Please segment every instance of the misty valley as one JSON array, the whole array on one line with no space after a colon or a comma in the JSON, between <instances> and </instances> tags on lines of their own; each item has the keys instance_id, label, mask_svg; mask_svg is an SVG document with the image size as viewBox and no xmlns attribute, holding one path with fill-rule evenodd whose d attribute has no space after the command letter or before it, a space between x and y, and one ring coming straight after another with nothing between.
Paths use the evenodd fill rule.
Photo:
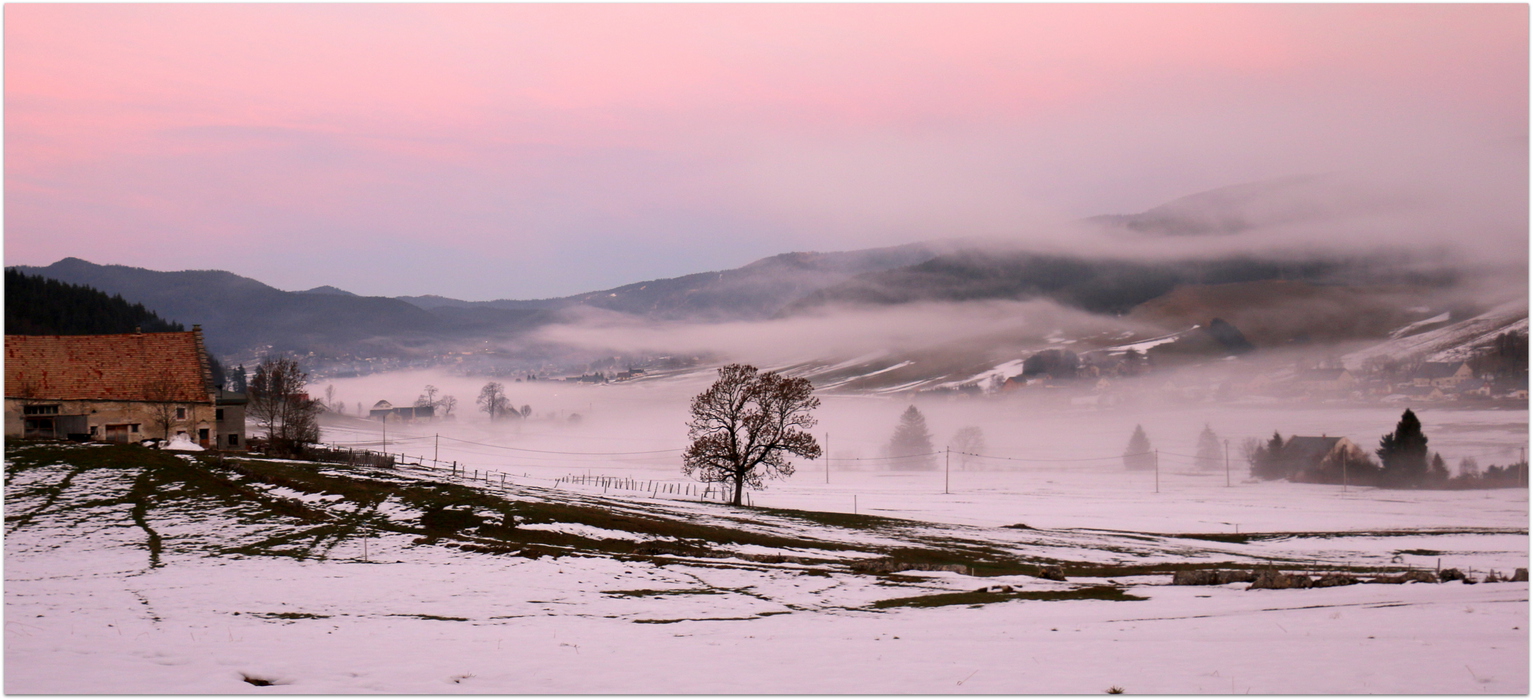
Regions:
<instances>
[{"instance_id":1,"label":"misty valley","mask_svg":"<svg viewBox=\"0 0 1533 700\"><path fill-rule=\"evenodd\" d=\"M85 691L276 687L305 692L506 692L719 692L743 666L791 664L811 672L755 679L757 692L1014 692L1021 681L1031 692L1414 692L1526 691L1528 312L1518 273L1463 257L1362 248L1300 251L1230 244L1276 225L1333 225L1277 203L1314 183L1287 180L1195 195L1142 214L1074 222L1075 250L1032 251L993 241L953 240L838 253L786 253L744 266L551 300L470 302L438 297L360 297L331 286L291 293L222 271L162 272L67 259L44 268L7 268L8 334L182 332L190 320L207 336L209 381L248 404L241 449L7 441L7 592L22 661L54 643L112 650L122 637L153 639L162 668ZM369 662L306 655L294 638L356 645L368 638ZM1359 675L1346 661L1360 643L1395 661ZM1269 658L1301 652L1314 672L1296 676ZM1129 665L1087 663L1105 647L1128 650ZM697 663L681 676L663 670L678 656ZM46 625L58 615L99 625ZM835 651L807 659L798 644ZM211 639L233 655L204 656Z\"/></svg>"},{"instance_id":2,"label":"misty valley","mask_svg":"<svg viewBox=\"0 0 1533 700\"><path fill-rule=\"evenodd\" d=\"M5 694L816 695L1528 694L1529 687L1529 3L48 3L5 7Z\"/></svg>"}]
</instances>

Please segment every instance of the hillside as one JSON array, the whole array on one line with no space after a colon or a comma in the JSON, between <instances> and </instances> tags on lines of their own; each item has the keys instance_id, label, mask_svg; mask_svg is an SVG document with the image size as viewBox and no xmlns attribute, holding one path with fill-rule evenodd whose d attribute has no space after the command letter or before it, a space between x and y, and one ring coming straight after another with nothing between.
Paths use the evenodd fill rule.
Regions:
<instances>
[{"instance_id":1,"label":"hillside","mask_svg":"<svg viewBox=\"0 0 1533 700\"><path fill-rule=\"evenodd\" d=\"M204 326L214 353L229 355L267 348L300 353L404 356L433 353L472 340L508 338L558 319L558 310L587 306L658 319L730 320L763 318L773 314L791 300L864 272L899 266L931 257L927 247L913 245L842 253L792 253L767 258L738 269L643 282L598 292L552 300L467 302L440 297L362 297L330 286L290 293L225 271L164 272L117 265L99 265L71 257L45 267L15 266L16 271L73 284L87 285L133 300L154 311Z\"/></svg>"},{"instance_id":2,"label":"hillside","mask_svg":"<svg viewBox=\"0 0 1533 700\"><path fill-rule=\"evenodd\" d=\"M1502 304L1474 317L1434 327L1424 324L1415 324L1402 328L1390 339L1343 356L1342 361L1348 369L1357 369L1371 358L1386 357L1396 359L1416 358L1428 362L1464 361L1491 348L1497 335L1510 332L1527 334L1529 329L1527 300L1517 300Z\"/></svg>"},{"instance_id":3,"label":"hillside","mask_svg":"<svg viewBox=\"0 0 1533 700\"><path fill-rule=\"evenodd\" d=\"M725 506L620 486L618 478L559 484L512 474L449 475L445 470L368 468L150 451L139 447L7 445L7 693L204 693L267 692L328 693L706 693L744 687L767 693L950 692L960 681L968 692L1100 692L1113 685L1152 694L1223 690L1233 679L1207 675L1214 666L1240 678L1237 689L1263 693L1358 692L1360 683L1338 684L1362 643L1396 663L1367 682L1373 691L1524 692L1527 682L1526 583L1351 585L1304 590L1246 590L1249 584L1170 586L1174 571L1268 567L1369 578L1402 569L1396 549L1425 546L1459 566L1525 567L1526 529L1482 527L1366 532L1279 532L1238 536L960 526L839 512ZM1396 500L1358 495L1351 506L1398 518ZM1406 505L1465 521L1485 509ZM1052 669L1044 686L1019 659ZM1306 674L1292 674L1286 659L1306 657ZM1068 581L1041 578L1044 566L1058 566ZM1111 650L1121 663L1098 663Z\"/></svg>"},{"instance_id":4,"label":"hillside","mask_svg":"<svg viewBox=\"0 0 1533 700\"><path fill-rule=\"evenodd\" d=\"M177 332L186 330L181 324L165 320L142 305L128 302L121 295L111 296L89 286L71 284L43 277L24 274L16 270L5 270L5 334L34 335L77 335L130 333L140 330L144 332Z\"/></svg>"},{"instance_id":5,"label":"hillside","mask_svg":"<svg viewBox=\"0 0 1533 700\"><path fill-rule=\"evenodd\" d=\"M67 258L46 267L17 267L12 269L73 284L85 285L132 300L159 314L203 326L212 352L222 355L249 352L266 347L279 351L304 352L406 352L432 344L445 327L441 319L412 305L392 299L335 294L286 292L248 278L217 270L163 272L118 265L98 265L76 258Z\"/></svg>"},{"instance_id":6,"label":"hillside","mask_svg":"<svg viewBox=\"0 0 1533 700\"><path fill-rule=\"evenodd\" d=\"M445 307L541 310L587 306L660 320L683 319L704 321L751 320L771 317L790 303L810 293L843 282L859 274L903 267L930 259L938 248L930 244L911 245L844 252L795 252L765 258L736 269L691 274L680 277L644 281L600 291L554 299L471 302L436 296L398 297L415 305L433 310Z\"/></svg>"},{"instance_id":7,"label":"hillside","mask_svg":"<svg viewBox=\"0 0 1533 700\"><path fill-rule=\"evenodd\" d=\"M1003 253L970 249L942 255L919 264L893 270L863 274L844 283L810 294L788 308L791 313L829 305L889 305L928 301L958 302L978 300L1046 298L1090 312L1120 314L1185 284L1220 284L1280 279L1329 280L1348 277L1353 270L1348 261L1322 257L1296 261L1270 260L1244 256L1219 259L1147 262L1024 253Z\"/></svg>"},{"instance_id":8,"label":"hillside","mask_svg":"<svg viewBox=\"0 0 1533 700\"><path fill-rule=\"evenodd\" d=\"M528 300L465 301L441 296L363 297L328 285L291 293L221 270L162 272L68 258L48 266L14 268L34 275L95 288L185 324L202 324L215 354L243 359L273 350L336 359L355 372L442 360L444 353L491 350L496 356L479 369L494 373L514 366L581 365L594 359L589 352L538 341L531 331L582 317L581 308L612 312L643 321L723 323L782 319L849 307L885 307L919 303L1043 299L1097 314L1128 317L1130 324L1170 333L1220 317L1238 327L1259 348L1306 341L1367 340L1422 317L1404 309L1441 306L1431 295L1457 283L1454 272L1413 267L1388 254L1343 256L1315 253L1301 258L1259 254L1129 260L1098 254L1046 254L986 248L972 241L951 240L844 252L794 252L761 259L739 268L650 280L568 297ZM1092 220L1149 239L1156 235L1232 233L1271 223L1344 216L1348 210L1330 205L1348 191L1346 184L1332 177L1297 177L1218 189L1178 199L1140 214ZM1019 348L965 348L926 366L925 379L947 382L986 363L993 367ZM591 351L612 356L633 351L615 346ZM888 370L916 383L918 369ZM1365 197L1347 200L1368 207ZM671 348L646 348L663 355Z\"/></svg>"},{"instance_id":9,"label":"hillside","mask_svg":"<svg viewBox=\"0 0 1533 700\"><path fill-rule=\"evenodd\" d=\"M1379 339L1400 326L1435 315L1434 304L1440 304L1430 288L1400 285L1376 286L1319 285L1286 279L1218 284L1188 284L1135 306L1126 318L1174 329L1206 323L1212 318L1223 318L1238 328L1257 347L1277 347L1293 343L1317 342L1330 343L1362 339Z\"/></svg>"}]
</instances>

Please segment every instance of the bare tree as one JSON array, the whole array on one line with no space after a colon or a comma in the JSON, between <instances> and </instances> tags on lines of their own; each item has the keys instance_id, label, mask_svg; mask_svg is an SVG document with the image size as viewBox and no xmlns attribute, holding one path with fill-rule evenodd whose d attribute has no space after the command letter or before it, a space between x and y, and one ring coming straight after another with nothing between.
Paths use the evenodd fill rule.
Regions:
<instances>
[{"instance_id":1,"label":"bare tree","mask_svg":"<svg viewBox=\"0 0 1533 700\"><path fill-rule=\"evenodd\" d=\"M495 421L497 417L513 410L510 400L506 397L503 384L496 382L488 382L481 390L476 402L482 410L488 413L491 421Z\"/></svg>"},{"instance_id":2,"label":"bare tree","mask_svg":"<svg viewBox=\"0 0 1533 700\"><path fill-rule=\"evenodd\" d=\"M691 443L684 454L683 474L698 476L701 481L733 485L732 504L741 505L744 487L764 488L766 478L784 478L794 474L794 466L786 460L790 455L808 459L818 458L822 450L808 430L818 422L810 414L821 402L812 395L813 387L808 379L784 377L774 372L760 373L755 366L732 364L719 369L719 379L709 389L693 398L688 433Z\"/></svg>"},{"instance_id":3,"label":"bare tree","mask_svg":"<svg viewBox=\"0 0 1533 700\"><path fill-rule=\"evenodd\" d=\"M177 422L177 409L181 409L184 414L185 405L177 402L177 389L175 381L169 375L158 375L145 383L145 396L148 400L149 423L157 429L164 439L169 440L171 436L170 431Z\"/></svg>"},{"instance_id":4,"label":"bare tree","mask_svg":"<svg viewBox=\"0 0 1533 700\"><path fill-rule=\"evenodd\" d=\"M257 367L249 384L248 399L248 412L265 431L272 448L277 453L298 454L305 444L317 442L319 437L318 422L319 404L308 397L304 390L308 382L308 375L301 370L296 360L283 357L266 357Z\"/></svg>"},{"instance_id":5,"label":"bare tree","mask_svg":"<svg viewBox=\"0 0 1533 700\"><path fill-rule=\"evenodd\" d=\"M426 385L423 390L423 394L418 397L415 402L415 406L420 407L428 406L435 407L437 404L437 396L441 390L432 385Z\"/></svg>"},{"instance_id":6,"label":"bare tree","mask_svg":"<svg viewBox=\"0 0 1533 700\"><path fill-rule=\"evenodd\" d=\"M950 448L957 452L960 469L967 469L969 464L975 459L974 455L984 452L987 448L982 430L976 426L967 426L956 431L950 442Z\"/></svg>"},{"instance_id":7,"label":"bare tree","mask_svg":"<svg viewBox=\"0 0 1533 700\"><path fill-rule=\"evenodd\" d=\"M325 410L333 411L336 410L335 395L335 389L333 384L327 384L325 391L324 406ZM344 413L344 409L338 412Z\"/></svg>"},{"instance_id":8,"label":"bare tree","mask_svg":"<svg viewBox=\"0 0 1533 700\"><path fill-rule=\"evenodd\" d=\"M442 413L441 417L444 418L451 416L453 411L456 407L457 403L457 399L453 396L449 395L445 395L440 399L439 404L442 409Z\"/></svg>"}]
</instances>

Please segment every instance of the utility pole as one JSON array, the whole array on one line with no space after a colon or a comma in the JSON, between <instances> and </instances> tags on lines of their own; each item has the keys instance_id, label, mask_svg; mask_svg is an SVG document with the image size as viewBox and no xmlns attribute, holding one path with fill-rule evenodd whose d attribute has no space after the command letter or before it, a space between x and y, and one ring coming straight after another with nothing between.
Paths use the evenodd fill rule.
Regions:
<instances>
[{"instance_id":1,"label":"utility pole","mask_svg":"<svg viewBox=\"0 0 1533 700\"><path fill-rule=\"evenodd\" d=\"M380 416L380 421L382 424L382 446L381 451L385 454L387 454L387 447L386 424L387 413L382 413Z\"/></svg>"},{"instance_id":2,"label":"utility pole","mask_svg":"<svg viewBox=\"0 0 1533 700\"><path fill-rule=\"evenodd\" d=\"M945 449L945 465L944 488L944 493L949 495L950 477L950 465L951 449L948 445Z\"/></svg>"},{"instance_id":3,"label":"utility pole","mask_svg":"<svg viewBox=\"0 0 1533 700\"><path fill-rule=\"evenodd\" d=\"M1349 460L1343 455L1342 461L1343 483L1343 489L1344 493L1348 491L1348 474L1347 463Z\"/></svg>"},{"instance_id":4,"label":"utility pole","mask_svg":"<svg viewBox=\"0 0 1533 700\"><path fill-rule=\"evenodd\" d=\"M825 483L830 484L830 442L829 433L827 432L825 436Z\"/></svg>"},{"instance_id":5,"label":"utility pole","mask_svg":"<svg viewBox=\"0 0 1533 700\"><path fill-rule=\"evenodd\" d=\"M1159 494L1159 471L1158 448L1154 452L1155 483L1155 493Z\"/></svg>"},{"instance_id":6,"label":"utility pole","mask_svg":"<svg viewBox=\"0 0 1533 700\"><path fill-rule=\"evenodd\" d=\"M1226 487L1231 486L1230 473L1229 444L1229 439L1224 440L1225 454L1226 480Z\"/></svg>"},{"instance_id":7,"label":"utility pole","mask_svg":"<svg viewBox=\"0 0 1533 700\"><path fill-rule=\"evenodd\" d=\"M434 464L438 461L439 451L439 433L434 435L434 447L433 460Z\"/></svg>"}]
</instances>

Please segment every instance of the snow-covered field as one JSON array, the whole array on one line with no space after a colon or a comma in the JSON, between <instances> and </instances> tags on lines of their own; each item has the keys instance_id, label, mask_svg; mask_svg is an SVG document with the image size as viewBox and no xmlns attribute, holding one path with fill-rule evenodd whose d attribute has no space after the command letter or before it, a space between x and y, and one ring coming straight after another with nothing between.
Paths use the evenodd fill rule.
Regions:
<instances>
[{"instance_id":1,"label":"snow-covered field","mask_svg":"<svg viewBox=\"0 0 1533 700\"><path fill-rule=\"evenodd\" d=\"M832 472L830 486L810 470L754 498L757 505L852 513L911 519L838 521L784 511L741 511L680 496L551 482L530 471L475 486L519 506L554 504L618 517L595 525L573 519L523 524L526 537L567 537L620 549L641 538L622 528L623 517L727 528L778 538L757 544L714 542L715 557L623 557L578 548L560 557L493 554L426 542L389 524L414 522L420 511L396 497L368 505L311 490L298 481L240 483L251 492L237 498L202 484L114 469L19 463L7 454L5 690L10 693L1100 693L1115 685L1130 693L1527 693L1528 689L1527 583L1367 584L1308 590L1244 590L1248 585L1170 586L1167 574L1142 574L1135 567L1223 562L1250 567L1270 560L1291 571L1339 566L1448 567L1507 573L1528 563L1527 490L1421 493L1223 481L1223 476L1164 471L1159 495L1146 475L1099 466L1012 472L956 472L945 496L940 473ZM891 576L855 573L848 564L918 549L998 562L1059 561L1072 573L1068 582L1047 581L1012 568L989 572L905 571ZM395 485L472 484L436 471L355 471L356 478ZM988 589L991 602L931 607L890 606L886 601ZM1241 542L1144 533L1231 533L1286 533ZM645 479L647 465L596 464L591 472ZM256 503L300 503L312 518L275 517ZM160 539L157 555L145 543L150 530ZM1114 596L1076 595L1109 586Z\"/></svg>"}]
</instances>

